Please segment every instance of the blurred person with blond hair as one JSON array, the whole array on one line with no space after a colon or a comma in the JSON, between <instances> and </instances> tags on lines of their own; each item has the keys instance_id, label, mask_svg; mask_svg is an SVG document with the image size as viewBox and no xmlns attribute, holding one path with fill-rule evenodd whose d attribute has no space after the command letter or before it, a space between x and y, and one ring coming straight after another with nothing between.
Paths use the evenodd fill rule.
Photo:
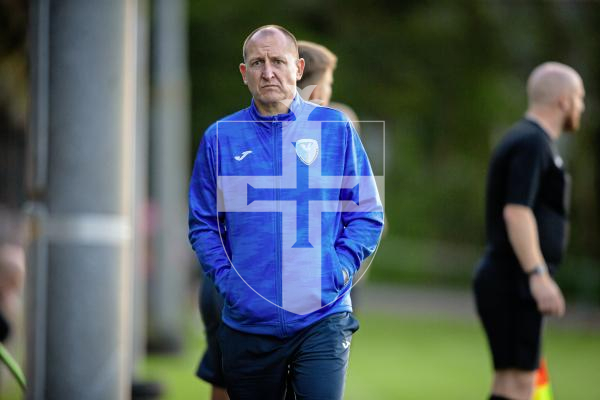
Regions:
<instances>
[{"instance_id":1,"label":"blurred person with blond hair","mask_svg":"<svg viewBox=\"0 0 600 400\"><path fill-rule=\"evenodd\" d=\"M298 50L300 58L305 59L305 65L304 72L301 79L296 83L300 89L300 93L305 100L310 101L323 106L328 106L330 102L332 94L333 77L334 71L337 65L337 56L324 46L313 42L301 40L298 43Z\"/></svg>"},{"instance_id":2,"label":"blurred person with blond hair","mask_svg":"<svg viewBox=\"0 0 600 400\"><path fill-rule=\"evenodd\" d=\"M337 66L337 56L323 45L308 41L300 40L298 43L299 56L305 60L305 69L302 77L297 83L300 93L305 100L313 102L320 105L336 109L344 113L360 134L359 123L357 115L351 107L345 104L337 102L331 102L332 92L332 88L334 81L334 72Z\"/></svg>"}]
</instances>

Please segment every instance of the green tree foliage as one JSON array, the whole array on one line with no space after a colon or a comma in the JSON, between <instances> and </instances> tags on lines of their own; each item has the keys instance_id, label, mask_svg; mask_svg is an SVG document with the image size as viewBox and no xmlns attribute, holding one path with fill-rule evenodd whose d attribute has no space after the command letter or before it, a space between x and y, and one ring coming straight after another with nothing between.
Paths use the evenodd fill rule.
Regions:
<instances>
[{"instance_id":1,"label":"green tree foliage","mask_svg":"<svg viewBox=\"0 0 600 400\"><path fill-rule=\"evenodd\" d=\"M463 1L366 2L355 0L323 2L313 0L262 3L237 1L207 3L192 0L190 7L190 29L194 146L198 143L204 129L216 119L248 105L249 95L236 69L241 60L241 42L251 30L263 24L274 23L288 27L298 38L324 43L340 57L335 79L333 100L351 104L362 120L386 120L386 209L390 236L463 243L481 247L484 241L483 200L487 164L492 148L504 132L524 113L526 105L525 84L529 72L541 62L553 60L570 64L582 73L587 90L587 110L583 119L583 128L572 141L569 137L561 143L574 180L570 253L592 259L600 259L600 188L600 156L599 120L597 111L600 68L598 41L592 38L600 36L600 3L591 2ZM596 262L589 263L595 271L599 269Z\"/></svg>"},{"instance_id":2,"label":"green tree foliage","mask_svg":"<svg viewBox=\"0 0 600 400\"><path fill-rule=\"evenodd\" d=\"M1 1L0 6L0 155L0 205L14 209L18 209L23 203L25 198L24 183L25 128L26 124L28 103L28 85L26 49L26 35L28 6L26 1Z\"/></svg>"}]
</instances>

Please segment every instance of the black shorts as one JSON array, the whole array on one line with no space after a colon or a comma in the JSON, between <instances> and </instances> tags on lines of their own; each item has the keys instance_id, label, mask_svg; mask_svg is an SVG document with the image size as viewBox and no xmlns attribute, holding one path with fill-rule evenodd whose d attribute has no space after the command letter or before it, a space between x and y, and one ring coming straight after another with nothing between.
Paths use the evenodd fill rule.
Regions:
<instances>
[{"instance_id":1,"label":"black shorts","mask_svg":"<svg viewBox=\"0 0 600 400\"><path fill-rule=\"evenodd\" d=\"M223 350L223 363L228 393L231 399L242 399L279 400L284 398L342 400L343 396L347 368L349 363L350 346L353 333L359 329L359 323L349 311L330 315L286 338L279 338L274 336L249 334L231 328L223 323L219 329L218 338Z\"/></svg>"},{"instance_id":2,"label":"black shorts","mask_svg":"<svg viewBox=\"0 0 600 400\"><path fill-rule=\"evenodd\" d=\"M208 278L204 278L202 288L200 292L199 303L202 320L205 328L206 342L206 349L198 367L196 374L198 377L218 387L225 388L225 381L222 370L222 353L217 338L217 332L221 323L221 314L223 306L223 300L217 291L214 285Z\"/></svg>"},{"instance_id":3,"label":"black shorts","mask_svg":"<svg viewBox=\"0 0 600 400\"><path fill-rule=\"evenodd\" d=\"M531 294L527 275L512 266L503 265L484 259L477 268L474 279L473 285L478 315L485 330L492 355L494 370L511 369L518 369L532 372L538 368L540 358L543 317L537 308L536 303Z\"/></svg>"}]
</instances>

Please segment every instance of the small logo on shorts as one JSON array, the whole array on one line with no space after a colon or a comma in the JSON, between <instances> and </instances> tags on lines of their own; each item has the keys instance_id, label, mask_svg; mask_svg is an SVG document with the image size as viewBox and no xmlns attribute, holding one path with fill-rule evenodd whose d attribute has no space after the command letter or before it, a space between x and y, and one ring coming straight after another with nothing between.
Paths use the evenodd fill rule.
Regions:
<instances>
[{"instance_id":1,"label":"small logo on shorts","mask_svg":"<svg viewBox=\"0 0 600 400\"><path fill-rule=\"evenodd\" d=\"M343 348L345 349L349 348L350 344L350 340L348 339L344 339L344 341L342 343Z\"/></svg>"}]
</instances>

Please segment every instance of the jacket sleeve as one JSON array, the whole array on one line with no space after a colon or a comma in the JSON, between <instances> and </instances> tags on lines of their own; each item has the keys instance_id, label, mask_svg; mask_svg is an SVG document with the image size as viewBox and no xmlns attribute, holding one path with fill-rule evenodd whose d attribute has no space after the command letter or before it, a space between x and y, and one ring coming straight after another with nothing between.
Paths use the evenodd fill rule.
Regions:
<instances>
[{"instance_id":1,"label":"jacket sleeve","mask_svg":"<svg viewBox=\"0 0 600 400\"><path fill-rule=\"evenodd\" d=\"M194 164L189 191L189 240L206 276L213 281L219 293L225 297L227 277L231 270L231 264L225 249L227 239L224 226L225 218L224 213L218 213L217 204L217 170L218 166L217 161L215 125L214 125L205 132L198 150Z\"/></svg>"},{"instance_id":2,"label":"jacket sleeve","mask_svg":"<svg viewBox=\"0 0 600 400\"><path fill-rule=\"evenodd\" d=\"M344 206L341 217L344 228L334 244L342 266L349 269L350 277L358 270L362 261L375 251L382 233L384 221L383 210L373 173L366 153L357 133L351 123L347 122L344 129L345 140L346 144L344 158L344 175L348 179L357 183L360 201L358 205ZM358 197L354 194L353 198Z\"/></svg>"}]
</instances>

